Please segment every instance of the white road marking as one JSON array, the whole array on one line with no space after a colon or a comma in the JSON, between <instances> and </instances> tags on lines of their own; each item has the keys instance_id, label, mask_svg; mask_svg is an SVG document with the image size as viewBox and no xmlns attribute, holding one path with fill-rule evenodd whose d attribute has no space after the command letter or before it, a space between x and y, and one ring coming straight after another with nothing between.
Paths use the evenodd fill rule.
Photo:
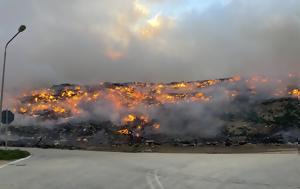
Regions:
<instances>
[{"instance_id":1,"label":"white road marking","mask_svg":"<svg viewBox=\"0 0 300 189\"><path fill-rule=\"evenodd\" d=\"M1 166L0 165L0 169L6 167L6 166L15 164L28 159L32 156L31 155L25 158L19 159L12 162L7 163Z\"/></svg>"},{"instance_id":2,"label":"white road marking","mask_svg":"<svg viewBox=\"0 0 300 189\"><path fill-rule=\"evenodd\" d=\"M155 170L154 175L154 177L156 181L160 188L160 189L164 189L164 188L158 177L157 172L157 170Z\"/></svg>"},{"instance_id":3,"label":"white road marking","mask_svg":"<svg viewBox=\"0 0 300 189\"><path fill-rule=\"evenodd\" d=\"M156 189L153 184L153 182L152 182L150 173L147 173L146 177L148 185L150 186L150 189Z\"/></svg>"},{"instance_id":4,"label":"white road marking","mask_svg":"<svg viewBox=\"0 0 300 189\"><path fill-rule=\"evenodd\" d=\"M147 182L150 187L150 189L165 189L160 181L158 176L157 174L157 170L152 171L148 172L146 176ZM159 187L157 187L153 186L155 185Z\"/></svg>"}]
</instances>

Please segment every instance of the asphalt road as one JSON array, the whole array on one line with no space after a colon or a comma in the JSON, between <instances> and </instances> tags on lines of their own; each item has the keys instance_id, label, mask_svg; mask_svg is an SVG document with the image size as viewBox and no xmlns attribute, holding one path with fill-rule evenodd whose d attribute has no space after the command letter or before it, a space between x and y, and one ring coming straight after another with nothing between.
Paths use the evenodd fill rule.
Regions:
<instances>
[{"instance_id":1,"label":"asphalt road","mask_svg":"<svg viewBox=\"0 0 300 189\"><path fill-rule=\"evenodd\" d=\"M216 154L172 154L138 153L134 154L122 153L78 151L59 150L47 149L28 149L33 155L29 159L6 166L0 169L0 189L187 189L236 189L291 189L300 188L300 158L299 154L233 154L228 155Z\"/></svg>"}]
</instances>

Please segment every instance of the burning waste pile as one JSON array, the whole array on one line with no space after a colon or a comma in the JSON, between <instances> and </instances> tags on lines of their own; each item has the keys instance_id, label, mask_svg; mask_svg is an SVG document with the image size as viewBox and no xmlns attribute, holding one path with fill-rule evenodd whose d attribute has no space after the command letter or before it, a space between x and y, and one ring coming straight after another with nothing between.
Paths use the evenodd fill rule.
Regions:
<instances>
[{"instance_id":1,"label":"burning waste pile","mask_svg":"<svg viewBox=\"0 0 300 189\"><path fill-rule=\"evenodd\" d=\"M290 74L286 78L277 79L260 76L254 76L247 78L236 77L221 79L189 82L153 83L132 82L128 83L103 83L92 86L84 86L69 84L56 85L50 88L26 92L15 100L14 110L17 115L17 119L13 126L10 126L10 145L28 146L72 146L76 147L119 144L141 144L147 141L154 141L161 144L165 143L172 144L192 144L239 143L277 143L298 142L300 135L300 88L298 76Z\"/></svg>"}]
</instances>

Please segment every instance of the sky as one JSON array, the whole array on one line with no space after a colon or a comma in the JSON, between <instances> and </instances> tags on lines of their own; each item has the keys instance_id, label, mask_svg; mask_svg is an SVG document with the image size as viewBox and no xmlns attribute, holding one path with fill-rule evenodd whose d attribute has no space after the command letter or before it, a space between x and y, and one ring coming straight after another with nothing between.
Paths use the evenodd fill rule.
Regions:
<instances>
[{"instance_id":1,"label":"sky","mask_svg":"<svg viewBox=\"0 0 300 189\"><path fill-rule=\"evenodd\" d=\"M19 35L9 46L7 60L7 75L6 89L15 90L26 88L48 87L54 84L67 83L93 84L104 81L113 82L141 81L158 82L197 80L227 77L235 75L246 75L258 73L267 74L285 74L298 71L300 67L300 0L294 0L87 0L0 0L0 45L4 47L5 43L14 35L21 23L27 25L27 30ZM3 52L0 56L3 60Z\"/></svg>"}]
</instances>

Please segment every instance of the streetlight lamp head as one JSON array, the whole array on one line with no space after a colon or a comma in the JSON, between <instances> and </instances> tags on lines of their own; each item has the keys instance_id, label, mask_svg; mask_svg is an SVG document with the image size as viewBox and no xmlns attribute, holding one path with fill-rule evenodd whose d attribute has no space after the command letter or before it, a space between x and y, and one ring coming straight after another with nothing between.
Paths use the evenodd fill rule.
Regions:
<instances>
[{"instance_id":1,"label":"streetlight lamp head","mask_svg":"<svg viewBox=\"0 0 300 189\"><path fill-rule=\"evenodd\" d=\"M26 26L25 25L21 25L18 30L19 32L23 32L26 28Z\"/></svg>"}]
</instances>

